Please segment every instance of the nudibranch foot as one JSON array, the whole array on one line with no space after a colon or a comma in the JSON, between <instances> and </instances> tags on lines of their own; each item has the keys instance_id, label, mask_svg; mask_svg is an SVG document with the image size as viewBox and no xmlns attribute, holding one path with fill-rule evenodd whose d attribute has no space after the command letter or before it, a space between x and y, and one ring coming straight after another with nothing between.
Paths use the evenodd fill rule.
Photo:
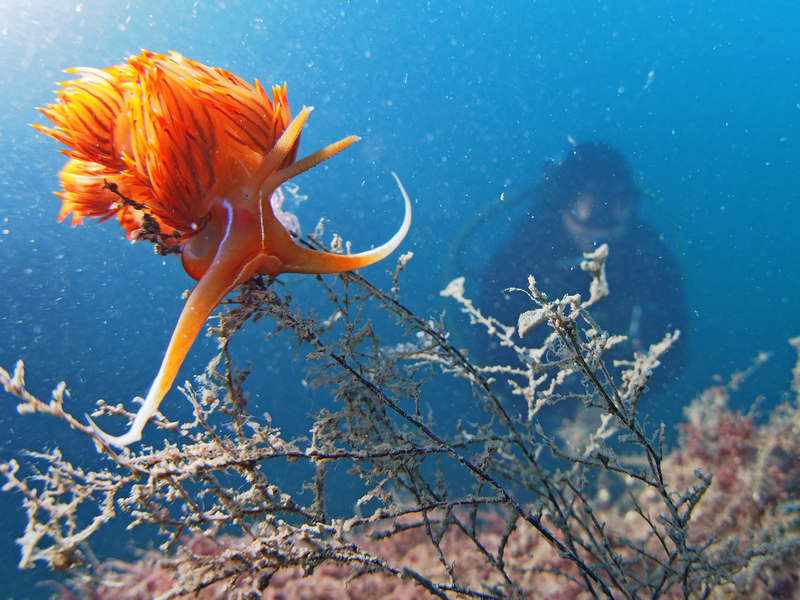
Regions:
<instances>
[{"instance_id":1,"label":"nudibranch foot","mask_svg":"<svg viewBox=\"0 0 800 600\"><path fill-rule=\"evenodd\" d=\"M86 419L96 435L108 444L119 448L123 448L141 440L144 427L146 424L156 413L161 400L155 395L151 393L156 387L157 380L153 384L147 398L143 400L140 396L134 400L142 401L142 405L137 412L127 432L120 436L113 436L106 433L86 414Z\"/></svg>"},{"instance_id":2,"label":"nudibranch foot","mask_svg":"<svg viewBox=\"0 0 800 600\"><path fill-rule=\"evenodd\" d=\"M291 258L281 259L272 255L254 257L244 268L238 270L239 276L225 286L219 283L233 272L232 265L238 257L222 251L220 259L214 261L190 295L182 311L166 352L158 374L127 432L120 436L112 436L104 432L93 422L89 420L96 433L108 444L122 448L140 440L145 425L156 412L162 400L171 387L181 365L193 342L212 312L232 289L255 275L277 275L281 273L336 273L357 269L380 261L396 249L410 229L412 210L410 199L399 177L392 171L404 201L404 219L399 229L389 241L374 249L353 255L342 255L308 249L294 243L286 232L286 237L293 246Z\"/></svg>"},{"instance_id":3,"label":"nudibranch foot","mask_svg":"<svg viewBox=\"0 0 800 600\"><path fill-rule=\"evenodd\" d=\"M85 416L87 422L92 429L96 437L100 439L105 444L122 449L140 440L142 436L143 426L136 429L132 425L128 432L121 436L111 436L102 431L87 413ZM155 411L149 416L152 417Z\"/></svg>"},{"instance_id":4,"label":"nudibranch foot","mask_svg":"<svg viewBox=\"0 0 800 600\"><path fill-rule=\"evenodd\" d=\"M281 272L303 273L310 274L329 274L355 270L375 263L385 258L397 248L408 232L410 228L412 213L411 201L401 181L396 173L392 172L403 197L405 209L403 222L392 238L377 248L351 255L343 254L336 254L297 247L290 260L283 262ZM273 275L269 272L258 272L263 275Z\"/></svg>"}]
</instances>

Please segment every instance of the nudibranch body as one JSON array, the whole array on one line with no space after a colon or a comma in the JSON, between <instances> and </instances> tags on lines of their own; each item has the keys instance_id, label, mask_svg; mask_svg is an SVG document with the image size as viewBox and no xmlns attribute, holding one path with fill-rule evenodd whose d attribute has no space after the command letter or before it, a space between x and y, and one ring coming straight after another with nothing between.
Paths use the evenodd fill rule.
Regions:
<instances>
[{"instance_id":1,"label":"nudibranch body","mask_svg":"<svg viewBox=\"0 0 800 600\"><path fill-rule=\"evenodd\" d=\"M116 437L99 432L108 443L122 447L141 439L142 430L170 388L185 357L208 317L231 290L254 276L288 273L335 273L361 268L385 258L399 245L410 227L411 201L397 178L405 203L405 217L399 230L389 241L375 249L351 256L314 251L297 245L273 211L269 198L287 180L312 168L358 140L352 135L296 162L301 131L312 109L304 107L293 120L290 115L285 86L272 89L272 99L256 80L255 86L222 69L210 68L173 53L165 55L144 52L123 64L104 69L79 68L69 71L81 77L63 84L57 103L40 110L52 121L56 128L33 127L66 145L69 160L60 174L63 189L60 221L71 213L73 226L86 217L117 218L130 239L144 232L164 250L180 250L185 271L198 282L184 306L157 375L127 434Z\"/></svg>"}]
</instances>

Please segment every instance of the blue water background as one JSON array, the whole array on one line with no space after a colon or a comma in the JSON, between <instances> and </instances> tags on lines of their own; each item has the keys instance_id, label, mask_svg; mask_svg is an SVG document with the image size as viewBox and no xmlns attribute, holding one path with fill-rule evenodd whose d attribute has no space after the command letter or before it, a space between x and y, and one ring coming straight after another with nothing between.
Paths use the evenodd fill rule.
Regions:
<instances>
[{"instance_id":1,"label":"blue water background","mask_svg":"<svg viewBox=\"0 0 800 600\"><path fill-rule=\"evenodd\" d=\"M674 426L691 397L719 375L745 367L759 351L773 352L773 358L733 399L743 411L761 394L766 409L779 403L789 389L794 355L785 340L800 333L800 255L798 251L800 135L800 40L794 3L678 0L654 3L567 1L379 1L70 3L1 1L0 12L0 364L10 370L18 358L25 360L31 391L43 397L62 379L68 381L75 415L90 411L96 398L126 402L149 387L182 305L181 294L193 284L176 259L155 257L149 244L127 244L114 223L76 227L58 223L57 174L65 160L54 143L26 125L45 122L35 109L52 101L63 70L73 66L106 67L142 50L180 52L187 57L269 85L286 81L294 113L304 104L316 107L302 136L301 155L353 133L363 138L357 145L296 181L309 198L296 212L309 232L320 218L360 250L385 241L399 225L403 209L390 172L398 172L414 201L414 224L401 250L416 253L405 275L404 303L423 317L455 310L437 294L457 272L451 255L456 239L482 211L535 183L543 160L561 156L572 140L605 140L623 150L647 194L641 210L661 232L685 274L691 361L670 396L652 411ZM289 337L264 341L273 328L265 321L240 337L237 355L258 364L254 397L278 422L289 417L287 405L305 415L319 400L303 392L304 363L294 361ZM75 461L100 462L87 440L48 418L17 416L13 399L5 395L0 406L0 457L5 460L57 444ZM32 587L33 581L51 576L42 568L19 574L14 539L23 533L24 518L17 494L0 494L0 574L14 597L46 597L50 590ZM466 289L478 292L474 274L508 231L495 223L473 232L463 259L472 266ZM178 379L200 372L214 352L213 342L199 341ZM99 554L123 555L118 536L97 547ZM382 265L363 272L385 288L391 285ZM317 287L298 285L296 296L312 306ZM179 416L183 401L174 391L162 408Z\"/></svg>"}]
</instances>

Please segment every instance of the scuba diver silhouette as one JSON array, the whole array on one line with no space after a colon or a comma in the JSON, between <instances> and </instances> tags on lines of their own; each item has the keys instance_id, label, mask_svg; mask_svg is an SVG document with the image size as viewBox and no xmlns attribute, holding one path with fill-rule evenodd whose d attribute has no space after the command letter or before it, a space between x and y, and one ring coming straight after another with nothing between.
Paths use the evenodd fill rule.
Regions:
<instances>
[{"instance_id":1,"label":"scuba diver silhouette","mask_svg":"<svg viewBox=\"0 0 800 600\"><path fill-rule=\"evenodd\" d=\"M561 162L553 164L546 170L540 183L524 194L522 199L528 202L525 216L516 223L513 232L492 257L482 275L478 305L482 312L506 324L516 324L519 314L532 308L531 300L523 293L505 291L509 288L525 288L528 275L536 277L537 286L551 298L578 292L587 299L589 277L579 266L585 252L590 252L605 242L611 248L605 270L611 294L589 310L599 325L611 334L628 335L627 343L611 351L610 358L631 358L632 351L644 351L674 329L681 329L682 337L663 358L663 366L657 370L651 388L664 385L674 378L686 359L686 322L682 278L678 267L658 233L636 214L641 193L634 183L625 158L615 149L604 143L591 142L574 146ZM493 340L479 346L478 364L519 364L516 355Z\"/></svg>"}]
</instances>

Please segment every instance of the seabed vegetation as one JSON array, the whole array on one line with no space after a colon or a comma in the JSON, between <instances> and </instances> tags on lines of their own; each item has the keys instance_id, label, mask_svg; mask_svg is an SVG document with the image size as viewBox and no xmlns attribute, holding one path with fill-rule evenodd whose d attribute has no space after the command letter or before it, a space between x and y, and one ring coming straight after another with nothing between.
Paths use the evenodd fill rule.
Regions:
<instances>
[{"instance_id":1,"label":"seabed vegetation","mask_svg":"<svg viewBox=\"0 0 800 600\"><path fill-rule=\"evenodd\" d=\"M482 314L471 302L463 279L454 280L442 293L480 332L515 350L521 360L515 365L477 365L451 341L441 319L422 318L401 303L399 280L412 255L401 256L388 293L356 273L316 277L319 293L328 300L329 313L302 312L290 289L274 279L256 278L241 286L209 327L221 346L205 372L181 390L193 409L192 422L173 422L159 412L145 434L145 442L120 451L109 446L82 420L71 415L66 384L59 384L48 401L27 392L23 364L0 374L5 389L19 399L19 413L47 413L88 437L111 462L109 467L93 471L55 447L3 462L4 490L21 496L29 523L20 531L21 569L39 563L69 575L58 593L60 598L281 598L468 598L472 599L581 598L794 598L800 589L798 520L800 483L800 357L794 372L793 397L764 420L728 409L728 394L760 363L704 391L687 406L676 444L663 424L648 422L642 402L652 373L679 334L666 331L663 341L625 361L607 364L605 353L621 340L593 321L589 308L607 292L602 271L607 249L600 249L583 263L592 278L590 300L577 295L550 300L531 276L526 290L532 305L514 327ZM239 369L230 342L248 321L291 339L308 365L307 383L333 397L329 405L308 417L308 435L290 437L248 397L248 377L259 371L258 363ZM91 542L111 519L125 519L130 528L147 528L162 544L132 563L93 555ZM446 386L464 392L458 425L449 424L427 409ZM568 436L542 414L568 398L583 403ZM330 499L347 488L365 490L348 512ZM91 417L133 418L124 408L100 402ZM523 337L541 328L550 328L541 347L526 347ZM527 415L509 411L509 397L527 403ZM292 473L291 487L272 472L277 463ZM377 311L390 315L392 326L375 327ZM800 337L790 341L800 351Z\"/></svg>"}]
</instances>

